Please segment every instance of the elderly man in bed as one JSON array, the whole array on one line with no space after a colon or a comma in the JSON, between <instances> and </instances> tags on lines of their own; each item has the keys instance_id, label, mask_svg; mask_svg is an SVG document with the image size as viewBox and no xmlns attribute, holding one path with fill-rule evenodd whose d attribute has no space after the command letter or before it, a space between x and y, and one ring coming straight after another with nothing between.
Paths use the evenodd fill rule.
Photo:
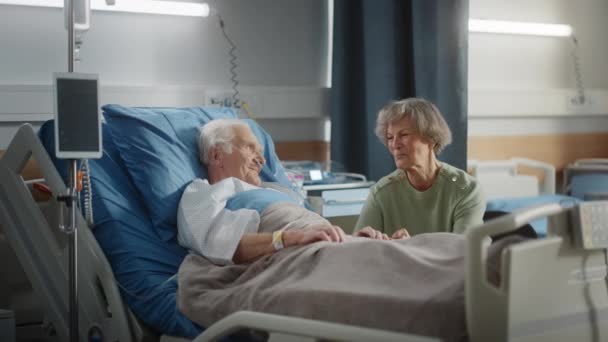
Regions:
<instances>
[{"instance_id":1,"label":"elderly man in bed","mask_svg":"<svg viewBox=\"0 0 608 342\"><path fill-rule=\"evenodd\" d=\"M200 160L208 168L208 180L196 179L187 187L182 196L178 211L178 240L181 245L202 255L217 264L244 263L274 252L284 247L309 244L320 241L343 242L346 236L340 227L332 225L326 220L315 213L304 208L289 194L272 189L262 188L259 174L264 163L260 144L246 123L235 119L212 120L202 128L199 140L199 150ZM388 239L386 235L362 232L361 236Z\"/></svg>"}]
</instances>

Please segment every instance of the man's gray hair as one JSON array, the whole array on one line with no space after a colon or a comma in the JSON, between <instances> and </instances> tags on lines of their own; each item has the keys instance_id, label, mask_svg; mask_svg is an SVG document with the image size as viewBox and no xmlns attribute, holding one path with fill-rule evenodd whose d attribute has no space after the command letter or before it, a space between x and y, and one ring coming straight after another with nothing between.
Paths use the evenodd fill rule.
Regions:
<instances>
[{"instance_id":1,"label":"man's gray hair","mask_svg":"<svg viewBox=\"0 0 608 342\"><path fill-rule=\"evenodd\" d=\"M452 134L447 124L439 110L434 104L427 100L419 98L408 98L401 100L391 102L379 111L377 118L375 133L383 144L387 146L387 130L390 123L397 121L409 116L413 122L417 133L430 140L434 143L433 151L438 155L443 149L452 142Z\"/></svg>"},{"instance_id":2,"label":"man's gray hair","mask_svg":"<svg viewBox=\"0 0 608 342\"><path fill-rule=\"evenodd\" d=\"M200 128L199 141L198 139L199 158L202 163L206 165L209 163L209 149L213 147L218 147L227 153L232 153L232 141L235 135L235 126L241 126L249 129L249 126L244 122L237 119L214 119Z\"/></svg>"}]
</instances>

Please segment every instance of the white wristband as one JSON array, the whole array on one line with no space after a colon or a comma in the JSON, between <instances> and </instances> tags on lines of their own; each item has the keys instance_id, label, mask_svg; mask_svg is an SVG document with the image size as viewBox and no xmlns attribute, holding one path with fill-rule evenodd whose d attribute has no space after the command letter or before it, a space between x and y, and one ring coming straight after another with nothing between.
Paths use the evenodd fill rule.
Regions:
<instances>
[{"instance_id":1,"label":"white wristband","mask_svg":"<svg viewBox=\"0 0 608 342\"><path fill-rule=\"evenodd\" d=\"M272 244L275 250L277 251L284 248L285 247L284 245L282 236L283 232L284 231L281 230L273 232L272 237Z\"/></svg>"}]
</instances>

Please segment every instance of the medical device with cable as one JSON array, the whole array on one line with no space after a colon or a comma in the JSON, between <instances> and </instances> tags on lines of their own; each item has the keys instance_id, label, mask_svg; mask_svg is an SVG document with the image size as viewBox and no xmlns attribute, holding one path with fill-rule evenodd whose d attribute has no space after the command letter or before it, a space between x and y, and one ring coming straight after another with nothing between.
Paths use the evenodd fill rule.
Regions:
<instances>
[{"instance_id":1,"label":"medical device with cable","mask_svg":"<svg viewBox=\"0 0 608 342\"><path fill-rule=\"evenodd\" d=\"M84 189L84 207L85 217L90 227L93 223L93 215L91 203L92 189L91 191L88 158L96 159L101 158L102 150L101 118L98 101L99 95L98 75L94 74L72 73L53 73L54 109L57 125L55 125L55 136L56 144L55 153L58 158L65 159L82 159L77 176L77 195L81 194L79 190Z\"/></svg>"},{"instance_id":2,"label":"medical device with cable","mask_svg":"<svg viewBox=\"0 0 608 342\"><path fill-rule=\"evenodd\" d=\"M72 73L54 73L53 78L55 111L55 116L58 123L55 127L55 138L57 142L55 153L59 159L77 159L100 158L102 154L101 125L101 119L98 101L98 76L94 74Z\"/></svg>"}]
</instances>

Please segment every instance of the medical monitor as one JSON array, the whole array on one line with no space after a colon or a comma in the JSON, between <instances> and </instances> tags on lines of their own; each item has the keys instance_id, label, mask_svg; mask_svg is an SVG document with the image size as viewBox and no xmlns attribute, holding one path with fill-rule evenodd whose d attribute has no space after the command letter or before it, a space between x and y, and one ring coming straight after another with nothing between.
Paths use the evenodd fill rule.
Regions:
<instances>
[{"instance_id":1,"label":"medical monitor","mask_svg":"<svg viewBox=\"0 0 608 342\"><path fill-rule=\"evenodd\" d=\"M54 97L55 133L55 151L57 158L66 159L90 159L101 158L102 154L101 126L100 122L101 118L98 102L98 76L94 74L70 73L53 73Z\"/></svg>"}]
</instances>

